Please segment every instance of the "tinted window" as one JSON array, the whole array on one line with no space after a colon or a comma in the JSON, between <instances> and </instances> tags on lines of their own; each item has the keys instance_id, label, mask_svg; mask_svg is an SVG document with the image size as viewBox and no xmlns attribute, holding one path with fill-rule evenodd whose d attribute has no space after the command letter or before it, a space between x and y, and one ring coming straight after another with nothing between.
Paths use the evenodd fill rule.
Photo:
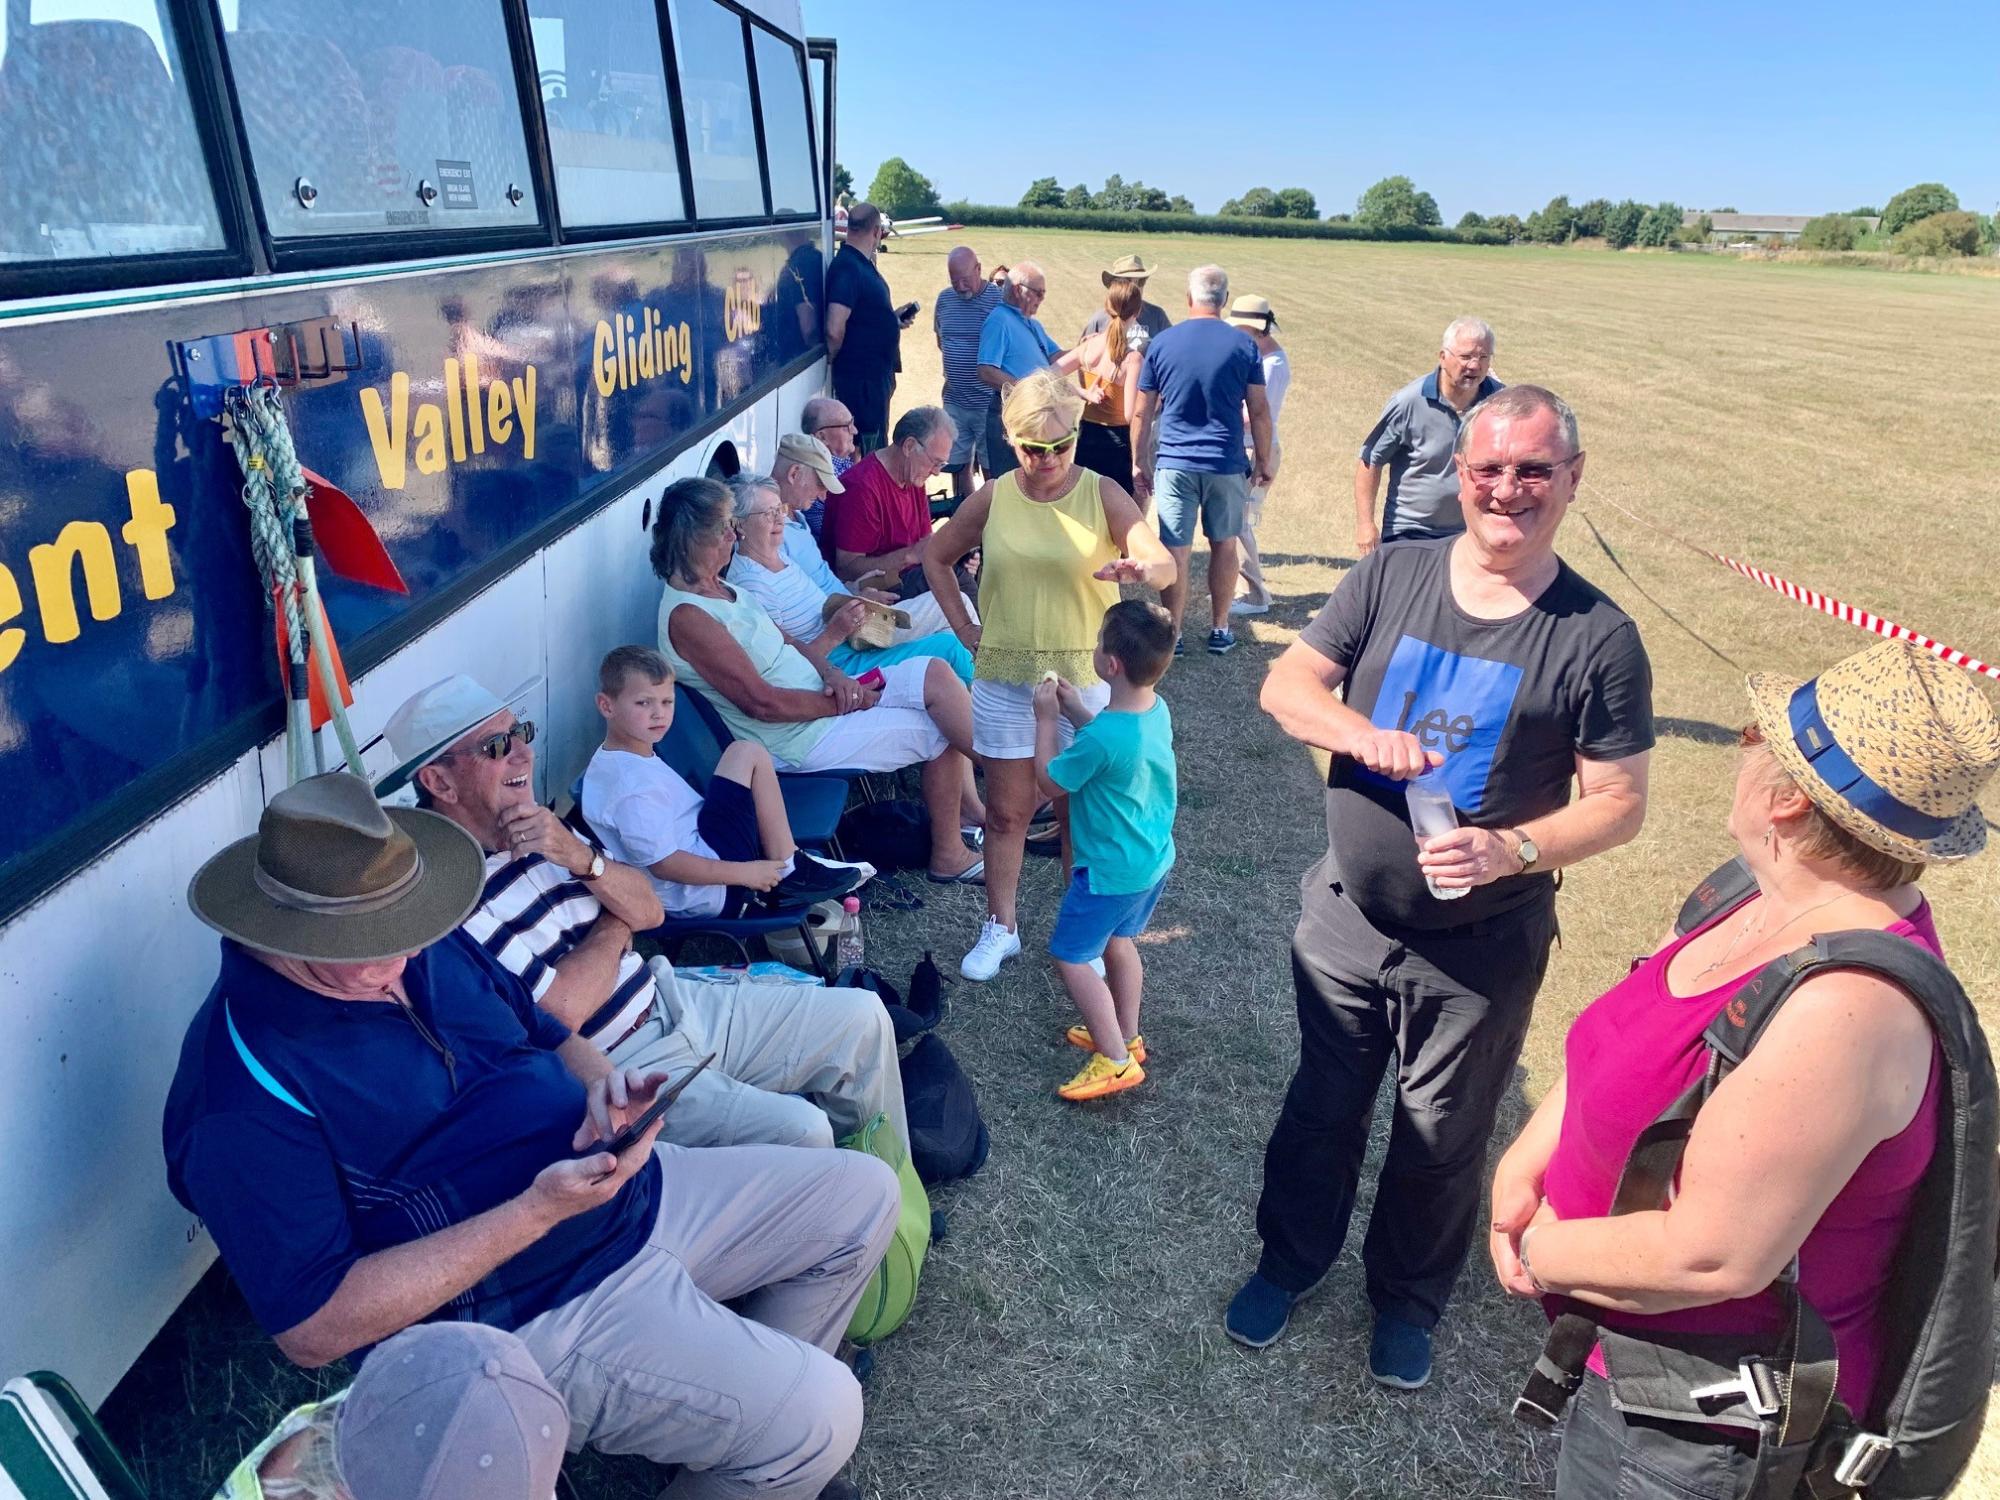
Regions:
<instances>
[{"instance_id":1,"label":"tinted window","mask_svg":"<svg viewBox=\"0 0 2000 1500\"><path fill-rule=\"evenodd\" d=\"M421 7L392 0L240 0L223 14L227 48L266 220L275 238L533 225L539 220L524 144L514 69L500 5L494 0L435 0Z\"/></svg>"},{"instance_id":2,"label":"tinted window","mask_svg":"<svg viewBox=\"0 0 2000 1500\"><path fill-rule=\"evenodd\" d=\"M225 244L195 125L181 60L162 4L149 0L23 4L15 0L0 19L0 262L79 259L221 249Z\"/></svg>"},{"instance_id":3,"label":"tinted window","mask_svg":"<svg viewBox=\"0 0 2000 1500\"><path fill-rule=\"evenodd\" d=\"M674 34L697 215L704 220L763 216L765 207L750 100L743 19L712 0L672 0Z\"/></svg>"},{"instance_id":4,"label":"tinted window","mask_svg":"<svg viewBox=\"0 0 2000 1500\"><path fill-rule=\"evenodd\" d=\"M794 45L760 27L752 28L773 213L805 215L817 212L811 137L809 133L805 87L799 54Z\"/></svg>"},{"instance_id":5,"label":"tinted window","mask_svg":"<svg viewBox=\"0 0 2000 1500\"><path fill-rule=\"evenodd\" d=\"M686 213L676 157L657 16L652 0L530 0L531 31L556 177L558 213L568 226L594 226L682 220Z\"/></svg>"}]
</instances>

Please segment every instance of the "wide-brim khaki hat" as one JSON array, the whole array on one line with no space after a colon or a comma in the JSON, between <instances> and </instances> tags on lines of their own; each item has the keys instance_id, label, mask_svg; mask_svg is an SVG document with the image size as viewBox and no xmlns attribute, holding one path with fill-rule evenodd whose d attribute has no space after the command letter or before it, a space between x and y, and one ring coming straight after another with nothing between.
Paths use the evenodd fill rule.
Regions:
<instances>
[{"instance_id":1,"label":"wide-brim khaki hat","mask_svg":"<svg viewBox=\"0 0 2000 1500\"><path fill-rule=\"evenodd\" d=\"M418 952L457 928L481 898L485 853L463 829L442 815L409 808L383 808L362 779L338 770L308 779L275 795L263 813L258 833L228 845L199 869L188 886L188 905L199 921L259 952L316 962L365 963Z\"/></svg>"},{"instance_id":2,"label":"wide-brim khaki hat","mask_svg":"<svg viewBox=\"0 0 2000 1500\"><path fill-rule=\"evenodd\" d=\"M1747 692L1765 741L1807 798L1833 821L1870 847L1911 862L1947 862L1969 857L1984 848L1987 828L1976 798L2000 765L2000 718L1965 671L1906 641L1886 641L1847 658L1808 682L1768 672L1750 675Z\"/></svg>"},{"instance_id":3,"label":"wide-brim khaki hat","mask_svg":"<svg viewBox=\"0 0 2000 1500\"><path fill-rule=\"evenodd\" d=\"M1100 273L1102 284L1108 288L1116 279L1144 283L1152 273L1138 255L1127 254L1116 259L1110 268Z\"/></svg>"},{"instance_id":4,"label":"wide-brim khaki hat","mask_svg":"<svg viewBox=\"0 0 2000 1500\"><path fill-rule=\"evenodd\" d=\"M1276 316L1268 300L1262 296L1247 294L1234 298L1225 316L1225 321L1235 327L1261 330L1274 329L1278 326Z\"/></svg>"}]
</instances>

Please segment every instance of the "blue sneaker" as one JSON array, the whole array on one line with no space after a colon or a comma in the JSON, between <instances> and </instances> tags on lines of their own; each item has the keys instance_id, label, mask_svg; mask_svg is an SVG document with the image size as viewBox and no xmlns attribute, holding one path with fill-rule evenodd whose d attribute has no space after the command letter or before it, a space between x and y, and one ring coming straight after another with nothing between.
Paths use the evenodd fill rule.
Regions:
<instances>
[{"instance_id":1,"label":"blue sneaker","mask_svg":"<svg viewBox=\"0 0 2000 1500\"><path fill-rule=\"evenodd\" d=\"M1380 1314L1375 1321L1369 1353L1369 1375L1379 1383L1396 1389L1413 1390L1423 1387L1430 1377L1432 1364L1432 1332L1389 1314Z\"/></svg>"},{"instance_id":2,"label":"blue sneaker","mask_svg":"<svg viewBox=\"0 0 2000 1500\"><path fill-rule=\"evenodd\" d=\"M1208 639L1208 649L1212 654L1219 655L1226 654L1237 646L1237 641L1233 632L1225 628L1211 630Z\"/></svg>"},{"instance_id":3,"label":"blue sneaker","mask_svg":"<svg viewBox=\"0 0 2000 1500\"><path fill-rule=\"evenodd\" d=\"M1318 1284L1296 1295L1285 1291L1259 1273L1253 1274L1239 1289L1229 1305L1225 1318L1225 1331L1232 1340L1249 1348L1262 1349L1274 1343L1286 1330L1291 1310L1315 1290Z\"/></svg>"},{"instance_id":4,"label":"blue sneaker","mask_svg":"<svg viewBox=\"0 0 2000 1500\"><path fill-rule=\"evenodd\" d=\"M1180 658L1186 655L1186 647L1184 638L1177 635L1175 641L1173 653L1175 658Z\"/></svg>"}]
</instances>

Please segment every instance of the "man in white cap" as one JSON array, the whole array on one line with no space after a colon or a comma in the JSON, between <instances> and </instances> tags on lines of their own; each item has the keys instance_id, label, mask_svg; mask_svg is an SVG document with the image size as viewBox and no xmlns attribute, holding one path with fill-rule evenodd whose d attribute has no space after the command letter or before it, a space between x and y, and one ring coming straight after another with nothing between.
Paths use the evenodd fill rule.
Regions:
<instances>
[{"instance_id":1,"label":"man in white cap","mask_svg":"<svg viewBox=\"0 0 2000 1500\"><path fill-rule=\"evenodd\" d=\"M324 1400L297 1408L241 1462L219 1489L214 1500L265 1500L287 1495L299 1500L553 1500L571 1426L567 1408L517 1336L476 1323L439 1322L407 1328L376 1347L351 1386Z\"/></svg>"},{"instance_id":2,"label":"man in white cap","mask_svg":"<svg viewBox=\"0 0 2000 1500\"><path fill-rule=\"evenodd\" d=\"M1127 282L1137 286L1143 295L1146 283L1152 273L1137 254L1128 254L1117 258L1110 267L1100 273L1101 283L1107 290L1117 282ZM1150 339L1172 326L1171 318L1165 310L1147 300L1143 300L1137 317L1139 324ZM1086 339L1105 330L1109 324L1109 311L1101 305L1083 327L1080 339Z\"/></svg>"},{"instance_id":3,"label":"man in white cap","mask_svg":"<svg viewBox=\"0 0 2000 1500\"><path fill-rule=\"evenodd\" d=\"M607 1146L653 1102L670 1073L623 1070L562 1025L456 927L480 896L482 856L460 828L430 812L379 806L365 782L343 771L313 777L275 795L254 834L225 848L196 872L186 896L191 913L223 934L220 976L189 1025L163 1116L169 1189L205 1225L257 1320L294 1364L316 1369L374 1348L427 1319L485 1323L516 1334L569 1406L568 1443L683 1465L675 1497L759 1496L803 1500L829 1493L861 1430L861 1391L833 1352L894 1232L901 1194L893 1171L866 1153L759 1146L698 1150L656 1144L657 1121L615 1152ZM365 1405L343 1415L335 1435L372 1425ZM661 1390L704 1392L704 1403L638 1398ZM356 1469L356 1500L390 1493ZM405 1469L406 1494L426 1495L420 1474Z\"/></svg>"},{"instance_id":4,"label":"man in white cap","mask_svg":"<svg viewBox=\"0 0 2000 1500\"><path fill-rule=\"evenodd\" d=\"M662 1138L686 1147L765 1143L829 1148L882 1114L906 1143L907 1125L893 1030L880 1001L866 990L756 981L705 983L679 981L664 958L646 962L632 948L633 935L663 921L661 903L645 871L608 858L534 800L534 723L518 719L513 707L536 685L531 682L504 701L467 676L457 674L419 691L393 714L385 734L399 764L376 788L382 796L414 783L423 802L470 834L484 852L485 883L463 929L501 967L521 979L544 1010L627 1068L683 1071L711 1052L716 1061L689 1086L667 1117Z\"/></svg>"}]
</instances>

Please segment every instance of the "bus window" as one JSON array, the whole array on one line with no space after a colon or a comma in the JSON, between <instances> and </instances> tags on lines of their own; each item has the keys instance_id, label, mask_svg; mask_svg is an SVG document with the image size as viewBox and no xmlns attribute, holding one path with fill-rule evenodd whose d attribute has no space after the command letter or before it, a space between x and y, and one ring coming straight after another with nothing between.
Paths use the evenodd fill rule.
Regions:
<instances>
[{"instance_id":1,"label":"bus window","mask_svg":"<svg viewBox=\"0 0 2000 1500\"><path fill-rule=\"evenodd\" d=\"M686 217L669 107L658 19L652 0L529 0L530 27L556 179L558 213L564 226L583 227L681 221Z\"/></svg>"},{"instance_id":2,"label":"bus window","mask_svg":"<svg viewBox=\"0 0 2000 1500\"><path fill-rule=\"evenodd\" d=\"M532 225L540 222L524 140L515 75L501 8L489 0L438 0L422 7L382 0L227 0L221 7L225 38L265 216L274 239Z\"/></svg>"},{"instance_id":3,"label":"bus window","mask_svg":"<svg viewBox=\"0 0 2000 1500\"><path fill-rule=\"evenodd\" d=\"M714 0L672 0L673 29L697 216L704 220L762 217L766 211L750 97L743 19Z\"/></svg>"},{"instance_id":4,"label":"bus window","mask_svg":"<svg viewBox=\"0 0 2000 1500\"><path fill-rule=\"evenodd\" d=\"M225 242L192 111L183 68L163 0L73 0L64 4L11 0L0 27L0 263L94 259L223 249Z\"/></svg>"},{"instance_id":5,"label":"bus window","mask_svg":"<svg viewBox=\"0 0 2000 1500\"><path fill-rule=\"evenodd\" d=\"M752 30L769 175L772 213L777 216L815 214L818 204L814 183L812 140L809 132L804 81L797 46L755 25Z\"/></svg>"}]
</instances>

